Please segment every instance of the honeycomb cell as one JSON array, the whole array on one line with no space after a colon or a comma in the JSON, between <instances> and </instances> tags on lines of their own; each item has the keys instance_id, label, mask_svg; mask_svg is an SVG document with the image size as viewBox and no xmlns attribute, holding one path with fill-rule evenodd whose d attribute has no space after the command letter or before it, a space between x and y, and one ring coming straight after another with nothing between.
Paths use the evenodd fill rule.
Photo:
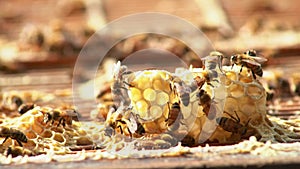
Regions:
<instances>
[{"instance_id":1,"label":"honeycomb cell","mask_svg":"<svg viewBox=\"0 0 300 169\"><path fill-rule=\"evenodd\" d=\"M247 86L246 91L247 95L256 100L261 98L262 97L264 92L262 88L254 84L251 84Z\"/></svg>"},{"instance_id":2,"label":"honeycomb cell","mask_svg":"<svg viewBox=\"0 0 300 169\"><path fill-rule=\"evenodd\" d=\"M53 126L52 125L51 130L57 133L63 133L64 131L65 130L61 127Z\"/></svg>"},{"instance_id":3,"label":"honeycomb cell","mask_svg":"<svg viewBox=\"0 0 300 169\"><path fill-rule=\"evenodd\" d=\"M39 125L32 125L31 127L33 128L31 129L37 133L42 133L44 129Z\"/></svg>"},{"instance_id":4,"label":"honeycomb cell","mask_svg":"<svg viewBox=\"0 0 300 169\"><path fill-rule=\"evenodd\" d=\"M235 98L239 98L243 96L244 96L244 87L238 84L232 84L229 89L230 91L231 96Z\"/></svg>"},{"instance_id":5,"label":"honeycomb cell","mask_svg":"<svg viewBox=\"0 0 300 169\"><path fill-rule=\"evenodd\" d=\"M141 99L142 97L141 91L138 89L134 87L130 89L129 96L131 100L136 102L137 101Z\"/></svg>"},{"instance_id":6,"label":"honeycomb cell","mask_svg":"<svg viewBox=\"0 0 300 169\"><path fill-rule=\"evenodd\" d=\"M155 90L151 89L153 88L148 88L146 89L145 89L143 93L143 98L144 96L145 100L150 101L154 101L156 98L156 94Z\"/></svg>"},{"instance_id":7,"label":"honeycomb cell","mask_svg":"<svg viewBox=\"0 0 300 169\"><path fill-rule=\"evenodd\" d=\"M63 135L59 133L55 133L54 137L52 138L55 140L62 143L66 140L65 139Z\"/></svg>"},{"instance_id":8,"label":"honeycomb cell","mask_svg":"<svg viewBox=\"0 0 300 169\"><path fill-rule=\"evenodd\" d=\"M33 139L37 137L36 133L32 131L28 131L30 132L25 133L28 139Z\"/></svg>"},{"instance_id":9,"label":"honeycomb cell","mask_svg":"<svg viewBox=\"0 0 300 169\"><path fill-rule=\"evenodd\" d=\"M226 103L224 109L224 110L228 112L232 112L238 110L238 100L233 98L226 98Z\"/></svg>"},{"instance_id":10,"label":"honeycomb cell","mask_svg":"<svg viewBox=\"0 0 300 169\"><path fill-rule=\"evenodd\" d=\"M161 107L157 106L151 106L150 109L150 113L151 117L158 117L162 116L162 111Z\"/></svg>"},{"instance_id":11,"label":"honeycomb cell","mask_svg":"<svg viewBox=\"0 0 300 169\"><path fill-rule=\"evenodd\" d=\"M137 85L139 89L143 90L147 88L151 88L151 84L152 86L151 82L150 82L148 77L141 77L137 79L138 81L137 80Z\"/></svg>"},{"instance_id":12,"label":"honeycomb cell","mask_svg":"<svg viewBox=\"0 0 300 169\"><path fill-rule=\"evenodd\" d=\"M161 90L161 91L165 89L165 85L163 84L162 80L158 79L160 80L154 80L153 83L153 89L156 90Z\"/></svg>"},{"instance_id":13,"label":"honeycomb cell","mask_svg":"<svg viewBox=\"0 0 300 169\"><path fill-rule=\"evenodd\" d=\"M53 135L51 131L50 130L46 130L40 134L43 138L51 138Z\"/></svg>"},{"instance_id":14,"label":"honeycomb cell","mask_svg":"<svg viewBox=\"0 0 300 169\"><path fill-rule=\"evenodd\" d=\"M24 147L34 149L32 148L36 147L37 144L34 142L35 141L30 139L26 142L28 143L25 143Z\"/></svg>"},{"instance_id":15,"label":"honeycomb cell","mask_svg":"<svg viewBox=\"0 0 300 169\"><path fill-rule=\"evenodd\" d=\"M169 102L169 95L167 93L163 92L159 92L157 95L156 99L156 103L159 105L163 105Z\"/></svg>"},{"instance_id":16,"label":"honeycomb cell","mask_svg":"<svg viewBox=\"0 0 300 169\"><path fill-rule=\"evenodd\" d=\"M146 101L142 100L141 100L137 102L136 103L136 108L139 113L139 114L143 119L143 117L147 117L148 115L147 116L148 108L148 103Z\"/></svg>"}]
</instances>

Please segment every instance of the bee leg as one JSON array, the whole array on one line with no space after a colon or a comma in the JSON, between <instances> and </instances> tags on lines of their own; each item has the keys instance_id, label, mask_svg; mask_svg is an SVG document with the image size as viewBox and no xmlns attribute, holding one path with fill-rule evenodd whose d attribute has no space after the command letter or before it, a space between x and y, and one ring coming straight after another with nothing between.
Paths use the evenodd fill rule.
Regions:
<instances>
[{"instance_id":1,"label":"bee leg","mask_svg":"<svg viewBox=\"0 0 300 169\"><path fill-rule=\"evenodd\" d=\"M256 79L256 76L253 70L251 70L252 74L254 79Z\"/></svg>"},{"instance_id":2,"label":"bee leg","mask_svg":"<svg viewBox=\"0 0 300 169\"><path fill-rule=\"evenodd\" d=\"M132 138L132 134L130 130L127 128L128 133L129 131L130 138Z\"/></svg>"},{"instance_id":3,"label":"bee leg","mask_svg":"<svg viewBox=\"0 0 300 169\"><path fill-rule=\"evenodd\" d=\"M2 143L3 144L6 142L9 137L7 136Z\"/></svg>"},{"instance_id":4,"label":"bee leg","mask_svg":"<svg viewBox=\"0 0 300 169\"><path fill-rule=\"evenodd\" d=\"M21 147L23 147L23 146L20 140L16 139L16 140Z\"/></svg>"},{"instance_id":5,"label":"bee leg","mask_svg":"<svg viewBox=\"0 0 300 169\"><path fill-rule=\"evenodd\" d=\"M242 63L241 67L240 72L241 73L244 66Z\"/></svg>"},{"instance_id":6,"label":"bee leg","mask_svg":"<svg viewBox=\"0 0 300 169\"><path fill-rule=\"evenodd\" d=\"M236 112L237 111L234 111L236 116L237 117L235 117L227 112L225 110L224 114L225 113L228 115L237 122L239 123L240 121L240 119Z\"/></svg>"}]
</instances>

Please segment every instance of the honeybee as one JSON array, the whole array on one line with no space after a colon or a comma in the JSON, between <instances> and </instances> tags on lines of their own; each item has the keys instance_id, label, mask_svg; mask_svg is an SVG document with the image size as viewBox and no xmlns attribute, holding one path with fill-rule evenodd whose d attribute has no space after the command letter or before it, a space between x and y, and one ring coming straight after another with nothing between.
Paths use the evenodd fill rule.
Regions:
<instances>
[{"instance_id":1,"label":"honeybee","mask_svg":"<svg viewBox=\"0 0 300 169\"><path fill-rule=\"evenodd\" d=\"M112 97L115 105L119 107L121 103L124 105L130 105L130 101L131 102L129 98L128 92L127 92L128 90L125 85L131 84L130 83L130 81L134 78L134 74L132 71L128 71L126 66L122 65L121 67L121 63L119 60L116 65L115 63L114 70L114 76L113 74L114 79L113 83L111 87Z\"/></svg>"},{"instance_id":2,"label":"honeybee","mask_svg":"<svg viewBox=\"0 0 300 169\"><path fill-rule=\"evenodd\" d=\"M11 155L12 157L16 157L21 155L22 156L26 155L31 156L35 154L31 151L31 150L23 148L24 147L13 146L9 146L4 153L7 156Z\"/></svg>"},{"instance_id":3,"label":"honeybee","mask_svg":"<svg viewBox=\"0 0 300 169\"><path fill-rule=\"evenodd\" d=\"M23 101L21 97L14 94L10 94L6 95L4 94L1 105L1 108L8 110L17 110L20 105L23 104Z\"/></svg>"},{"instance_id":4,"label":"honeybee","mask_svg":"<svg viewBox=\"0 0 300 169\"><path fill-rule=\"evenodd\" d=\"M77 116L77 112L76 114L75 110L70 110L72 109L62 111L60 110L54 109L56 110L53 110L44 114L44 123L46 124L51 121L52 121L51 125L53 125L55 121L59 123L57 125L58 127L61 123L62 124L64 128L67 125L65 124L72 125L72 123L73 117Z\"/></svg>"},{"instance_id":5,"label":"honeybee","mask_svg":"<svg viewBox=\"0 0 300 169\"><path fill-rule=\"evenodd\" d=\"M236 117L233 116L227 112L223 112L227 114L232 118L222 117L220 117L216 119L217 122L221 128L222 128L226 131L230 132L234 134L238 134L242 136L246 134L248 129L248 124L250 120L250 119L247 121L245 125L244 125L240 123L240 119L237 114L234 110Z\"/></svg>"},{"instance_id":6,"label":"honeybee","mask_svg":"<svg viewBox=\"0 0 300 169\"><path fill-rule=\"evenodd\" d=\"M213 51L207 56L201 59L204 63L203 69L207 71L205 73L204 71L204 76L206 79L209 85L214 86L212 83L212 82L216 82L219 83L218 76L219 73L217 72L223 73L222 69L222 65L223 59L224 57L222 53L215 51Z\"/></svg>"},{"instance_id":7,"label":"honeybee","mask_svg":"<svg viewBox=\"0 0 300 169\"><path fill-rule=\"evenodd\" d=\"M197 85L198 88L201 89L205 82L205 78L201 78L200 76L196 76L194 79L194 81Z\"/></svg>"},{"instance_id":8,"label":"honeybee","mask_svg":"<svg viewBox=\"0 0 300 169\"><path fill-rule=\"evenodd\" d=\"M22 142L27 143L28 140L25 134L19 130L18 129L10 128L2 126L0 128L0 137L5 137L4 141L1 143L4 144L9 137L12 139L16 140L21 147L23 147Z\"/></svg>"},{"instance_id":9,"label":"honeybee","mask_svg":"<svg viewBox=\"0 0 300 169\"><path fill-rule=\"evenodd\" d=\"M176 91L179 95L180 101L184 106L188 106L190 102L190 93L192 92L191 88L182 81L175 80L174 83L174 87Z\"/></svg>"},{"instance_id":10,"label":"honeybee","mask_svg":"<svg viewBox=\"0 0 300 169\"><path fill-rule=\"evenodd\" d=\"M115 129L119 129L121 134L124 134L124 129L126 126L128 134L132 137L133 133L139 135L143 135L145 132L145 130L141 123L139 123L129 108L125 108L121 105L118 109L114 106L113 105L108 113L106 121L107 127L105 131L107 135L111 136L115 131Z\"/></svg>"},{"instance_id":11,"label":"honeybee","mask_svg":"<svg viewBox=\"0 0 300 169\"><path fill-rule=\"evenodd\" d=\"M172 104L171 108L169 107L169 103L168 105L169 111L168 118L164 121L166 122L169 129L173 131L179 128L179 121L175 121L178 119L181 119L182 117L180 106L180 104L176 102Z\"/></svg>"},{"instance_id":12,"label":"honeybee","mask_svg":"<svg viewBox=\"0 0 300 169\"><path fill-rule=\"evenodd\" d=\"M211 107L212 101L211 97L210 96L205 90L201 89L198 94L197 96L199 97L199 105L201 105L203 111L210 120L214 118L216 114L215 115L216 111L211 111L211 115L210 113L210 109L214 107Z\"/></svg>"},{"instance_id":13,"label":"honeybee","mask_svg":"<svg viewBox=\"0 0 300 169\"><path fill-rule=\"evenodd\" d=\"M21 104L23 105L19 106L18 111L20 115L21 113L21 115L34 108L35 106L35 104L31 103L27 103L25 104Z\"/></svg>"},{"instance_id":14,"label":"honeybee","mask_svg":"<svg viewBox=\"0 0 300 169\"><path fill-rule=\"evenodd\" d=\"M242 70L242 69L244 66L250 69L252 73L254 79L256 79L256 75L262 77L263 73L262 69L261 64L262 63L267 61L267 59L257 55L256 51L254 50L248 50L242 54L238 54L231 56L230 60L233 68L234 64L239 65L241 65L240 73Z\"/></svg>"},{"instance_id":15,"label":"honeybee","mask_svg":"<svg viewBox=\"0 0 300 169\"><path fill-rule=\"evenodd\" d=\"M222 64L224 56L223 54L217 51L211 51L209 55L201 59L203 62L204 60L204 69L210 70L214 70L218 67L221 72L222 72Z\"/></svg>"}]
</instances>

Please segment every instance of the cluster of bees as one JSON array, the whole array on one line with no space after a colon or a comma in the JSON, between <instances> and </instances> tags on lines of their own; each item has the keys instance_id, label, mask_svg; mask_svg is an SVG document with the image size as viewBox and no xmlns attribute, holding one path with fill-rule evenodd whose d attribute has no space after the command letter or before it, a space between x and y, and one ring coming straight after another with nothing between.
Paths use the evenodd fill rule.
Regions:
<instances>
[{"instance_id":1,"label":"cluster of bees","mask_svg":"<svg viewBox=\"0 0 300 169\"><path fill-rule=\"evenodd\" d=\"M211 52L209 56L202 58L203 63L203 77L197 76L189 84L177 76L161 70L145 70L144 73L146 76L153 71L159 71L168 83L167 85L163 84L160 84L161 88L157 87L153 84L155 89L169 88L167 89L162 89L168 94L167 101L163 102L166 106L162 108L158 108L148 104L154 104L152 98L156 98L157 102L158 92L147 90L143 90L142 95L139 90L135 96L132 89L136 90L141 84L135 82L136 76L134 72L128 70L126 66L121 66L119 61L115 66L114 81L111 87L112 97L114 103L108 112L106 120L107 130L111 134L117 130L122 134L129 135L132 137L141 137L150 134L157 133L157 131L152 132L151 130L147 129L147 123L160 117L153 117L149 120L145 120L145 112L149 111L138 108L146 105L150 110L150 116L154 116L160 114L156 112L164 111L167 106L167 114L163 115L164 125L163 129L169 133L175 132L177 131L183 117L182 108L188 106L193 95L196 95L198 101L198 105L202 107L205 114L210 120L215 119L218 125L226 131L236 134L244 135L247 131L250 118L245 124L241 124L238 114L235 112L236 117L227 113L229 117L216 117L215 111L209 111L213 108L213 103L217 100L214 95L208 93L203 87L205 83L213 89L222 84L219 77L225 74L222 69L223 63L223 59L230 59L231 67L232 68L236 65L240 66L240 72L247 67L248 75L255 79L259 76L263 75L261 64L267 60L263 57L259 56L255 50L249 50L245 52L228 57L217 51ZM137 101L140 95L150 102L145 103ZM143 83L153 83L148 81ZM157 111L152 111L155 107ZM184 137L184 140L190 140ZM159 97L163 97L161 94ZM178 97L178 99L173 98Z\"/></svg>"},{"instance_id":2,"label":"cluster of bees","mask_svg":"<svg viewBox=\"0 0 300 169\"><path fill-rule=\"evenodd\" d=\"M51 109L51 111L43 111L42 113L44 114L42 122L46 125L56 126L57 127L61 126L65 127L67 125L71 126L74 119L78 114L75 110L70 108L71 109L65 108L67 109L61 108L63 109ZM10 95L3 99L0 107L1 111L5 111L9 110L10 112L17 111L20 117L36 107L36 104L35 104L31 102L24 102L22 98L16 95ZM19 145L19 146L23 147L22 143L26 143L28 142L28 138L24 132L17 128L13 127L8 127L4 125L3 125L1 126L0 127L0 137L1 137L5 138L3 142L0 144L3 145L10 137L12 140L16 140ZM7 153L5 154L19 155L20 153L14 151L21 151L18 148L9 146L6 151ZM22 150L26 150L28 149L24 149ZM10 104L6 103L9 102ZM1 123L3 123L2 120Z\"/></svg>"}]
</instances>

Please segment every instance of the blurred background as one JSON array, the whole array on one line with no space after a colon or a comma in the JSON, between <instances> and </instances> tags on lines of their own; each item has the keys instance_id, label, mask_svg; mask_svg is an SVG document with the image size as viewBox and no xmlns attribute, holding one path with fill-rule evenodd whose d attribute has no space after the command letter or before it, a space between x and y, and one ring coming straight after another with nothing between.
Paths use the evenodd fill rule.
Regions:
<instances>
[{"instance_id":1,"label":"blurred background","mask_svg":"<svg viewBox=\"0 0 300 169\"><path fill-rule=\"evenodd\" d=\"M63 0L59 1L45 0L0 0L0 51L1 71L8 73L24 71L29 69L42 68L68 67L73 65L79 52L86 41L95 31L100 29L110 22L121 17L141 12L161 12L178 16L189 21L202 30L208 37L216 49L229 54L251 48L261 51L268 57L273 57L286 55L290 56L299 54L299 36L300 24L298 12L300 7L298 0L277 1L273 0L213 0L209 1L201 0L154 0L150 1L128 0ZM194 54L182 43L173 39L156 35L149 34L127 38L118 44L107 54L116 56L121 59L134 52L146 48L161 48L170 51L183 59L188 63L197 64ZM278 63L278 58L267 62L274 64Z\"/></svg>"},{"instance_id":2,"label":"blurred background","mask_svg":"<svg viewBox=\"0 0 300 169\"><path fill-rule=\"evenodd\" d=\"M300 5L299 1L295 0L280 1L276 0L169 0L154 0L150 1L130 0L62 0L58 1L48 0L0 0L0 89L3 91L32 89L50 92L55 91L64 96L62 91L71 90L72 84L73 68L80 51L89 38L108 23L121 17L142 12L160 12L174 15L183 18L195 25L208 37L215 49L220 51L227 55L244 52L249 49L254 49L269 60L264 66L273 70L280 69L280 76L293 75L299 71L300 39L300 21L299 17ZM111 57L120 60L133 53L143 49L153 48L167 50L182 59L186 65L192 65L196 67L201 67L202 63L193 51L181 41L166 36L154 34L143 34L126 38L116 44L107 54L107 58ZM84 81L86 72L82 72L82 78ZM284 82L290 82L290 78ZM298 72L295 76L300 77Z\"/></svg>"}]
</instances>

